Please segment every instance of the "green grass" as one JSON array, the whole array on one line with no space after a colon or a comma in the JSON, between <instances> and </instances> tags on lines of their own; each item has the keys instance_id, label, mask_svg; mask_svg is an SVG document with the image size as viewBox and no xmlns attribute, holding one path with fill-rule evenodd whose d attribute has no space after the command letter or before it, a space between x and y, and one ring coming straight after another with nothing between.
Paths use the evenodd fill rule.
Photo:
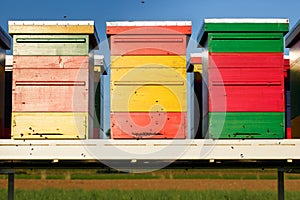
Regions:
<instances>
[{"instance_id":1,"label":"green grass","mask_svg":"<svg viewBox=\"0 0 300 200\"><path fill-rule=\"evenodd\" d=\"M15 178L18 179L41 179L41 175L34 175L20 174L15 174Z\"/></svg>"},{"instance_id":2,"label":"green grass","mask_svg":"<svg viewBox=\"0 0 300 200\"><path fill-rule=\"evenodd\" d=\"M288 179L292 180L290 179L295 180L300 179L300 178L299 174L291 175L288 174L288 176L286 173L285 178Z\"/></svg>"},{"instance_id":3,"label":"green grass","mask_svg":"<svg viewBox=\"0 0 300 200\"><path fill-rule=\"evenodd\" d=\"M156 176L149 174L73 174L72 176L71 174L71 179L79 179L83 180L88 179L86 180L95 179L156 179L160 178L160 176Z\"/></svg>"},{"instance_id":4,"label":"green grass","mask_svg":"<svg viewBox=\"0 0 300 200\"><path fill-rule=\"evenodd\" d=\"M271 169L262 170L260 169L196 169L164 169L156 171L150 173L136 174L125 173L119 172L115 170L110 170L99 168L101 169L31 169L17 169L15 172L15 179L59 179L63 180L68 179L79 180L77 179L88 180L94 180L96 179L100 180L109 179L224 179L231 179L254 180L277 180L277 170ZM293 179L295 180L300 179L300 174L285 173L285 179ZM0 179L6 179L8 175L0 174Z\"/></svg>"},{"instance_id":5,"label":"green grass","mask_svg":"<svg viewBox=\"0 0 300 200\"><path fill-rule=\"evenodd\" d=\"M222 190L191 191L165 190L106 190L100 191L92 190L88 191L82 190L70 190L48 189L44 189L42 190L15 190L15 199L17 200L21 199L40 200L58 200L62 199L67 200L92 200L99 199L103 200L107 199L124 200L145 200L149 199L172 200L212 200L216 199L221 200L251 200L255 199L264 200L272 200L277 198L277 191L252 191L240 190L236 191ZM298 200L300 197L300 192L295 192L287 191L285 195L286 199L293 200ZM7 190L0 190L0 200L7 199Z\"/></svg>"},{"instance_id":6,"label":"green grass","mask_svg":"<svg viewBox=\"0 0 300 200\"><path fill-rule=\"evenodd\" d=\"M47 174L46 179L65 179L65 176L63 175L48 175Z\"/></svg>"},{"instance_id":7,"label":"green grass","mask_svg":"<svg viewBox=\"0 0 300 200\"><path fill-rule=\"evenodd\" d=\"M260 175L260 179L265 180L276 180L277 178L277 176L275 175Z\"/></svg>"},{"instance_id":8,"label":"green grass","mask_svg":"<svg viewBox=\"0 0 300 200\"><path fill-rule=\"evenodd\" d=\"M172 178L175 179L222 179L222 177L220 175L216 174L207 174L209 175L201 174L189 174L183 175L185 174L181 174L177 175L172 175Z\"/></svg>"}]
</instances>

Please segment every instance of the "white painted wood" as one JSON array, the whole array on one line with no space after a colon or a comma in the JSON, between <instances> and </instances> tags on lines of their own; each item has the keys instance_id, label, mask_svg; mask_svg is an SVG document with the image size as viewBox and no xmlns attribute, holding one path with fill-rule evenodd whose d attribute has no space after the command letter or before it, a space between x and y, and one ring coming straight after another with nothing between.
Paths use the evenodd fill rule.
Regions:
<instances>
[{"instance_id":1,"label":"white painted wood","mask_svg":"<svg viewBox=\"0 0 300 200\"><path fill-rule=\"evenodd\" d=\"M8 21L8 25L10 26L15 25L38 25L36 26L45 25L70 25L74 26L87 25L94 25L94 21L72 21L67 20L63 21Z\"/></svg>"},{"instance_id":2,"label":"white painted wood","mask_svg":"<svg viewBox=\"0 0 300 200\"><path fill-rule=\"evenodd\" d=\"M114 22L106 22L106 26L191 26L192 24L192 22L190 21L116 21Z\"/></svg>"},{"instance_id":3,"label":"white painted wood","mask_svg":"<svg viewBox=\"0 0 300 200\"><path fill-rule=\"evenodd\" d=\"M204 23L289 23L289 19L285 18L219 18L212 18L210 19L204 19Z\"/></svg>"},{"instance_id":4,"label":"white painted wood","mask_svg":"<svg viewBox=\"0 0 300 200\"><path fill-rule=\"evenodd\" d=\"M135 159L139 160L143 159L152 160L184 160L188 159L203 160L276 160L280 159L287 160L300 160L300 139L290 139L248 140L213 140L209 139L193 140L114 140L110 139L70 140L2 140L0 142L0 160L56 160L68 160L72 159L79 160L118 160Z\"/></svg>"}]
</instances>

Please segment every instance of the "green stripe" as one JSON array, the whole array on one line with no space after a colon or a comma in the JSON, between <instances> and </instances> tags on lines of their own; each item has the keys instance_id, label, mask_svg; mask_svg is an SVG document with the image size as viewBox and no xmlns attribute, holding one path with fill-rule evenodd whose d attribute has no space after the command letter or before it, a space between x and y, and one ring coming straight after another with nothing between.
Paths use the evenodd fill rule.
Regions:
<instances>
[{"instance_id":1,"label":"green stripe","mask_svg":"<svg viewBox=\"0 0 300 200\"><path fill-rule=\"evenodd\" d=\"M211 33L280 33L284 36L289 30L289 24L287 23L205 23L202 27L197 37L197 40L202 47L205 46L205 43L207 39L208 34Z\"/></svg>"},{"instance_id":2,"label":"green stripe","mask_svg":"<svg viewBox=\"0 0 300 200\"><path fill-rule=\"evenodd\" d=\"M210 112L209 115L209 138L230 138L234 139L245 138L285 138L285 114L282 112L220 112Z\"/></svg>"},{"instance_id":3,"label":"green stripe","mask_svg":"<svg viewBox=\"0 0 300 200\"><path fill-rule=\"evenodd\" d=\"M278 32L287 33L289 30L289 24L287 23L205 23L205 28L204 28L206 32Z\"/></svg>"},{"instance_id":4,"label":"green stripe","mask_svg":"<svg viewBox=\"0 0 300 200\"><path fill-rule=\"evenodd\" d=\"M270 33L266 34L260 33L208 33L208 51L211 52L283 52L284 50L283 35L280 33Z\"/></svg>"},{"instance_id":5,"label":"green stripe","mask_svg":"<svg viewBox=\"0 0 300 200\"><path fill-rule=\"evenodd\" d=\"M14 39L13 46L13 55L17 55L48 56L46 55L53 56L85 56L89 55L89 35L14 35L13 38Z\"/></svg>"}]
</instances>

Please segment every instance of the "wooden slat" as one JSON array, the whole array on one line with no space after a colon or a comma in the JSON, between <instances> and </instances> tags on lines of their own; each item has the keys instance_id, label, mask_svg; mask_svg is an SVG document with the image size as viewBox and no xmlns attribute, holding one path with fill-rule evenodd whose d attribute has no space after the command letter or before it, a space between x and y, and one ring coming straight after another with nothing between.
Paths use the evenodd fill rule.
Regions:
<instances>
[{"instance_id":1,"label":"wooden slat","mask_svg":"<svg viewBox=\"0 0 300 200\"><path fill-rule=\"evenodd\" d=\"M89 70L85 68L86 69L50 69L23 69L15 68L13 74L13 84L12 93L13 100L12 107L13 111L25 112L27 111L31 112L36 111L49 111L53 112L58 111L73 111L88 112L90 108L89 101L90 96L93 96L94 92L93 88L90 88L89 83Z\"/></svg>"},{"instance_id":2,"label":"wooden slat","mask_svg":"<svg viewBox=\"0 0 300 200\"><path fill-rule=\"evenodd\" d=\"M37 56L41 55L54 56L89 56L89 37L86 35L28 35L16 35L12 38L14 39L13 47L13 55L26 55ZM22 40L22 42L18 42L18 40ZM50 41L43 41L48 40ZM82 41L85 40L85 42Z\"/></svg>"},{"instance_id":3,"label":"wooden slat","mask_svg":"<svg viewBox=\"0 0 300 200\"><path fill-rule=\"evenodd\" d=\"M284 54L283 52L275 53L265 53L261 52L257 53L252 52L250 53L240 53L235 52L231 53L209 53L208 56L208 68L230 68L228 69L237 68L243 69L247 68L251 69L264 68L273 68L277 67L282 69L284 64Z\"/></svg>"},{"instance_id":4,"label":"wooden slat","mask_svg":"<svg viewBox=\"0 0 300 200\"><path fill-rule=\"evenodd\" d=\"M89 117L88 113L82 113L62 112L58 113L50 112L23 113L13 112L12 115L12 138L15 139L86 139L89 131L93 132L92 127L88 127L88 123Z\"/></svg>"},{"instance_id":5,"label":"wooden slat","mask_svg":"<svg viewBox=\"0 0 300 200\"><path fill-rule=\"evenodd\" d=\"M208 133L210 138L229 138L233 139L244 138L285 138L285 116L284 112L222 112L210 112L209 115Z\"/></svg>"},{"instance_id":6,"label":"wooden slat","mask_svg":"<svg viewBox=\"0 0 300 200\"><path fill-rule=\"evenodd\" d=\"M183 81L181 85L165 85L161 84L153 85L146 85L144 81L139 84L134 83L132 84L127 83L127 85L111 85L111 112L123 112L132 111L143 112L154 111L179 112L184 112L187 110L186 99L186 85Z\"/></svg>"},{"instance_id":7,"label":"wooden slat","mask_svg":"<svg viewBox=\"0 0 300 200\"><path fill-rule=\"evenodd\" d=\"M205 22L202 27L197 37L197 40L201 46L205 46L206 41L209 33L265 33L280 33L283 35L282 36L289 31L289 20L287 19L270 19L272 20L264 19L215 19L211 20L209 19L205 19Z\"/></svg>"},{"instance_id":8,"label":"wooden slat","mask_svg":"<svg viewBox=\"0 0 300 200\"><path fill-rule=\"evenodd\" d=\"M64 25L66 26L58 25L9 25L9 33L12 34L94 34L94 26L92 25L82 25L78 26L72 25Z\"/></svg>"},{"instance_id":9,"label":"wooden slat","mask_svg":"<svg viewBox=\"0 0 300 200\"><path fill-rule=\"evenodd\" d=\"M145 67L149 66L164 67L185 68L186 66L186 56L152 56L146 55L148 56L112 56L111 59L111 68L126 68L141 67L145 66Z\"/></svg>"},{"instance_id":10,"label":"wooden slat","mask_svg":"<svg viewBox=\"0 0 300 200\"><path fill-rule=\"evenodd\" d=\"M229 111L232 112L241 112L245 111L252 112L285 112L284 87L284 82L283 65L280 69L280 67L269 68L271 67L263 68L240 67L236 68L212 68L208 69L209 77L208 85L210 93L209 100L210 111L215 112Z\"/></svg>"},{"instance_id":11,"label":"wooden slat","mask_svg":"<svg viewBox=\"0 0 300 200\"><path fill-rule=\"evenodd\" d=\"M63 21L9 21L8 24L9 33L12 35L32 34L35 35L41 34L39 35L48 34L62 34L77 35L82 34L89 35L89 36L91 43L91 49L97 49L100 42L96 29L94 25L94 21L73 21L65 20Z\"/></svg>"},{"instance_id":12,"label":"wooden slat","mask_svg":"<svg viewBox=\"0 0 300 200\"><path fill-rule=\"evenodd\" d=\"M89 57L87 56L14 56L13 59L13 68L16 69L81 69L92 69L93 67L89 61Z\"/></svg>"},{"instance_id":13,"label":"wooden slat","mask_svg":"<svg viewBox=\"0 0 300 200\"><path fill-rule=\"evenodd\" d=\"M186 112L124 112L115 112L111 114L111 133L113 139L133 139L137 138L142 139L168 139L172 138L183 139L187 137L187 117Z\"/></svg>"},{"instance_id":14,"label":"wooden slat","mask_svg":"<svg viewBox=\"0 0 300 200\"><path fill-rule=\"evenodd\" d=\"M266 52L279 52L277 53L283 52L284 48L283 41L283 33L208 33L208 52L234 52L232 53L240 52L255 52L259 53Z\"/></svg>"},{"instance_id":15,"label":"wooden slat","mask_svg":"<svg viewBox=\"0 0 300 200\"><path fill-rule=\"evenodd\" d=\"M106 31L107 35L120 34L171 34L169 33L178 34L182 34L191 35L192 31L192 27L190 26L107 26Z\"/></svg>"},{"instance_id":16,"label":"wooden slat","mask_svg":"<svg viewBox=\"0 0 300 200\"><path fill-rule=\"evenodd\" d=\"M136 56L137 55L145 55L143 56L150 55L181 55L185 56L188 40L187 36L183 35L159 35L151 34L147 35L139 34L134 35L113 35L110 37L110 41L111 55L117 56L126 55Z\"/></svg>"},{"instance_id":17,"label":"wooden slat","mask_svg":"<svg viewBox=\"0 0 300 200\"><path fill-rule=\"evenodd\" d=\"M111 69L111 79L114 83L115 85L115 81L127 82L129 81L133 83L134 82L144 82L145 84L149 82L156 82L162 84L169 82L185 82L186 78L186 72L185 68L172 68L160 66L155 66L151 65L148 67L124 68L118 68L120 69L115 68Z\"/></svg>"}]
</instances>

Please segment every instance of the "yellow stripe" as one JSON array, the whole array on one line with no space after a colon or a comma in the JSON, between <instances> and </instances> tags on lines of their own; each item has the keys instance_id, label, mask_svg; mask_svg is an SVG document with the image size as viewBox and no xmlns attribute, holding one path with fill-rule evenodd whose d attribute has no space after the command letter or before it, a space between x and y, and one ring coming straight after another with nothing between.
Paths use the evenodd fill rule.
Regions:
<instances>
[{"instance_id":1,"label":"yellow stripe","mask_svg":"<svg viewBox=\"0 0 300 200\"><path fill-rule=\"evenodd\" d=\"M90 25L77 26L73 25L67 25L65 26L59 25L15 25L10 25L8 29L10 34L57 34L61 33L62 34L94 34L94 26Z\"/></svg>"},{"instance_id":2,"label":"yellow stripe","mask_svg":"<svg viewBox=\"0 0 300 200\"><path fill-rule=\"evenodd\" d=\"M198 72L202 74L202 64L194 64L194 72Z\"/></svg>"},{"instance_id":3,"label":"yellow stripe","mask_svg":"<svg viewBox=\"0 0 300 200\"><path fill-rule=\"evenodd\" d=\"M154 112L158 111L163 112L186 112L186 85L184 81L182 85L157 85L153 84L145 85L141 84L139 85L135 83L135 85L111 85L111 111L114 112L150 112L148 111Z\"/></svg>"},{"instance_id":4,"label":"yellow stripe","mask_svg":"<svg viewBox=\"0 0 300 200\"><path fill-rule=\"evenodd\" d=\"M72 113L68 112L60 113L50 113L46 112L34 113L22 113L12 112L12 138L15 139L79 139L83 139L87 137L88 133L88 113L84 112L80 113Z\"/></svg>"},{"instance_id":5,"label":"yellow stripe","mask_svg":"<svg viewBox=\"0 0 300 200\"><path fill-rule=\"evenodd\" d=\"M178 68L179 67L186 68L186 57L184 56L112 56L111 59L111 68L120 68L120 67L124 68L128 68L146 66L151 66L162 67L160 66L174 67Z\"/></svg>"}]
</instances>

